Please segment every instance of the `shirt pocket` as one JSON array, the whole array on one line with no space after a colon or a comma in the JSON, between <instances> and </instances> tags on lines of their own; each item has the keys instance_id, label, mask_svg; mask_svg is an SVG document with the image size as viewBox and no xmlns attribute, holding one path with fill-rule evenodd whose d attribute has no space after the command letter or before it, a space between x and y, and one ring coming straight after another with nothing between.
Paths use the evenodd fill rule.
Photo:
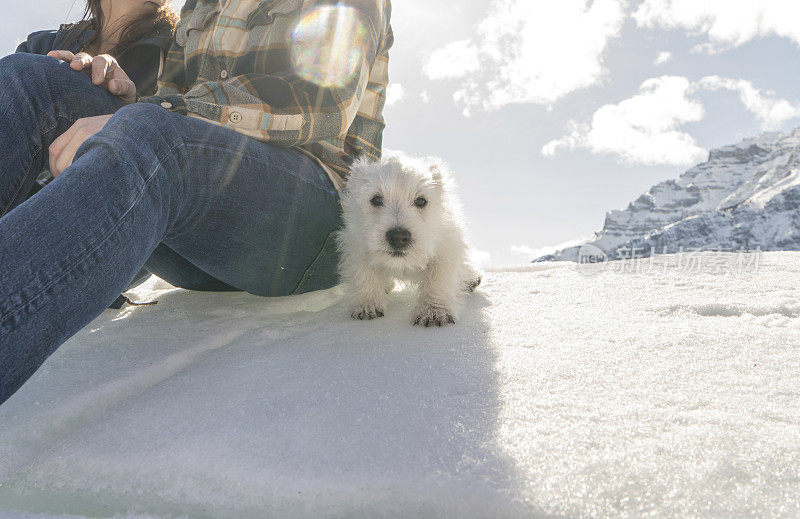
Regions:
<instances>
[{"instance_id":1,"label":"shirt pocket","mask_svg":"<svg viewBox=\"0 0 800 519\"><path fill-rule=\"evenodd\" d=\"M181 18L176 27L175 32L175 42L182 47L186 48L191 39L198 39L200 34L206 27L211 25L211 23L219 13L218 8L212 5L204 4L199 4L187 17Z\"/></svg>"},{"instance_id":2,"label":"shirt pocket","mask_svg":"<svg viewBox=\"0 0 800 519\"><path fill-rule=\"evenodd\" d=\"M298 13L302 7L303 0L266 0L248 16L246 23L247 30L251 30L256 27L271 24L277 15L292 15Z\"/></svg>"}]
</instances>

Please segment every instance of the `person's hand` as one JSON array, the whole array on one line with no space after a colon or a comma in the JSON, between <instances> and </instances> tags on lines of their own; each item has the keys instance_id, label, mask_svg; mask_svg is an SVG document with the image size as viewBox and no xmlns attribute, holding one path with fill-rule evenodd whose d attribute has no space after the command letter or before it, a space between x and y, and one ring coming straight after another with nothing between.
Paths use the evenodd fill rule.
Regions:
<instances>
[{"instance_id":1,"label":"person's hand","mask_svg":"<svg viewBox=\"0 0 800 519\"><path fill-rule=\"evenodd\" d=\"M136 89L135 85L113 57L107 54L100 55L93 57L86 53L82 52L75 54L69 51L61 50L50 51L47 55L69 63L72 69L78 71L85 71L91 78L94 85L102 85L111 93L119 97L128 104L136 101Z\"/></svg>"},{"instance_id":2,"label":"person's hand","mask_svg":"<svg viewBox=\"0 0 800 519\"><path fill-rule=\"evenodd\" d=\"M50 171L55 178L68 167L70 166L79 147L89 138L101 130L113 115L104 115L102 116L90 117L77 120L68 130L56 139L49 147L49 157Z\"/></svg>"}]
</instances>

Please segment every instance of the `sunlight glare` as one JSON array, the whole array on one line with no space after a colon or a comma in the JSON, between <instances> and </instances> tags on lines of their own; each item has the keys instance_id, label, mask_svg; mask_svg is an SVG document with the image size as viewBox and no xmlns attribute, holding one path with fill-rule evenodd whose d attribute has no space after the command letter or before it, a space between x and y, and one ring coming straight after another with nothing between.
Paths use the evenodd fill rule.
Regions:
<instances>
[{"instance_id":1,"label":"sunlight glare","mask_svg":"<svg viewBox=\"0 0 800 519\"><path fill-rule=\"evenodd\" d=\"M339 5L318 7L303 17L292 33L292 65L295 72L304 79L324 87L340 87L347 83L356 73L366 50L367 30L356 9Z\"/></svg>"}]
</instances>

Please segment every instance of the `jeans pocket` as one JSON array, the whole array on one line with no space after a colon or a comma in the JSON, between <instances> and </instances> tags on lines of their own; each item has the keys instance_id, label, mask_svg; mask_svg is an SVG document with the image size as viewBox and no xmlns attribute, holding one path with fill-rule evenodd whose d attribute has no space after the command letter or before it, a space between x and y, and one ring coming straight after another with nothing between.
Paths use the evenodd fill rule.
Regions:
<instances>
[{"instance_id":1,"label":"jeans pocket","mask_svg":"<svg viewBox=\"0 0 800 519\"><path fill-rule=\"evenodd\" d=\"M332 231L327 237L321 249L309 267L304 273L297 287L292 293L294 295L303 293L331 288L339 284L339 273L338 269L339 261L339 254L336 239L336 235L337 231Z\"/></svg>"}]
</instances>

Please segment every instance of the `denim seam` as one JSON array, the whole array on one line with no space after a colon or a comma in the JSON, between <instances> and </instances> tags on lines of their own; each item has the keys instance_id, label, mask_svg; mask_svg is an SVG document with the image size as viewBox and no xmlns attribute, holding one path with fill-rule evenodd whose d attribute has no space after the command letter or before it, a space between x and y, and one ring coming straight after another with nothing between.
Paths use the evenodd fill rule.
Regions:
<instances>
[{"instance_id":1,"label":"denim seam","mask_svg":"<svg viewBox=\"0 0 800 519\"><path fill-rule=\"evenodd\" d=\"M29 165L26 172L21 178L21 182L17 185L16 189L13 194L9 201L8 205L0 213L0 217L6 215L10 210L12 205L19 195L22 189L22 186L25 185L26 181L31 173L31 169ZM40 151L42 146L37 146L36 150L34 155ZM31 163L33 160L31 156Z\"/></svg>"},{"instance_id":2,"label":"denim seam","mask_svg":"<svg viewBox=\"0 0 800 519\"><path fill-rule=\"evenodd\" d=\"M299 283L291 293L293 295L295 294L308 283L308 279L313 275L318 264L328 248L331 241L334 237L336 230L329 232L321 248L314 259L304 273Z\"/></svg>"},{"instance_id":3,"label":"denim seam","mask_svg":"<svg viewBox=\"0 0 800 519\"><path fill-rule=\"evenodd\" d=\"M8 213L13 203L19 195L22 188L31 172L29 166L27 173L22 177L22 181L18 186L7 207L0 214L1 217ZM58 122L54 120L52 124L41 132L42 134L46 134L58 127ZM41 145L36 146L35 150L31 157L31 163L33 160L33 156L37 155L42 150L43 146ZM73 119L59 114L55 114L54 119L60 118L69 121Z\"/></svg>"},{"instance_id":4,"label":"denim seam","mask_svg":"<svg viewBox=\"0 0 800 519\"><path fill-rule=\"evenodd\" d=\"M7 206L0 212L0 216L3 216L8 213L12 205L19 195L22 188L31 172L29 166L27 171L22 177L22 181L17 187ZM41 134L45 134L51 131L57 127L57 122L53 121L52 125L45 129ZM36 146L35 151L30 158L30 162L33 162L33 156L39 153L42 149L42 144ZM55 118L59 117L57 114Z\"/></svg>"},{"instance_id":5,"label":"denim seam","mask_svg":"<svg viewBox=\"0 0 800 519\"><path fill-rule=\"evenodd\" d=\"M0 326L9 318L42 295L51 287L84 261L113 236L126 217L133 209L141 198L146 190L150 182L155 176L156 171L162 166L163 160L159 158L156 165L150 174L145 180L143 188L131 205L119 219L114 226L101 241L100 241L90 250L77 259L72 266L66 270L59 276L53 279L27 300L13 308L5 314L0 316ZM183 145L183 142L170 150L170 154ZM7 335L0 330L0 337Z\"/></svg>"},{"instance_id":6,"label":"denim seam","mask_svg":"<svg viewBox=\"0 0 800 519\"><path fill-rule=\"evenodd\" d=\"M316 271L319 262L324 254L328 249L332 239L334 242L334 247L339 247L335 244L337 235L341 231L342 225L342 216L339 196L337 196L336 204L337 204L336 214L337 224L335 228L329 233L324 242L322 247L304 273L300 281L291 294L295 294L307 284L309 279Z\"/></svg>"}]
</instances>

